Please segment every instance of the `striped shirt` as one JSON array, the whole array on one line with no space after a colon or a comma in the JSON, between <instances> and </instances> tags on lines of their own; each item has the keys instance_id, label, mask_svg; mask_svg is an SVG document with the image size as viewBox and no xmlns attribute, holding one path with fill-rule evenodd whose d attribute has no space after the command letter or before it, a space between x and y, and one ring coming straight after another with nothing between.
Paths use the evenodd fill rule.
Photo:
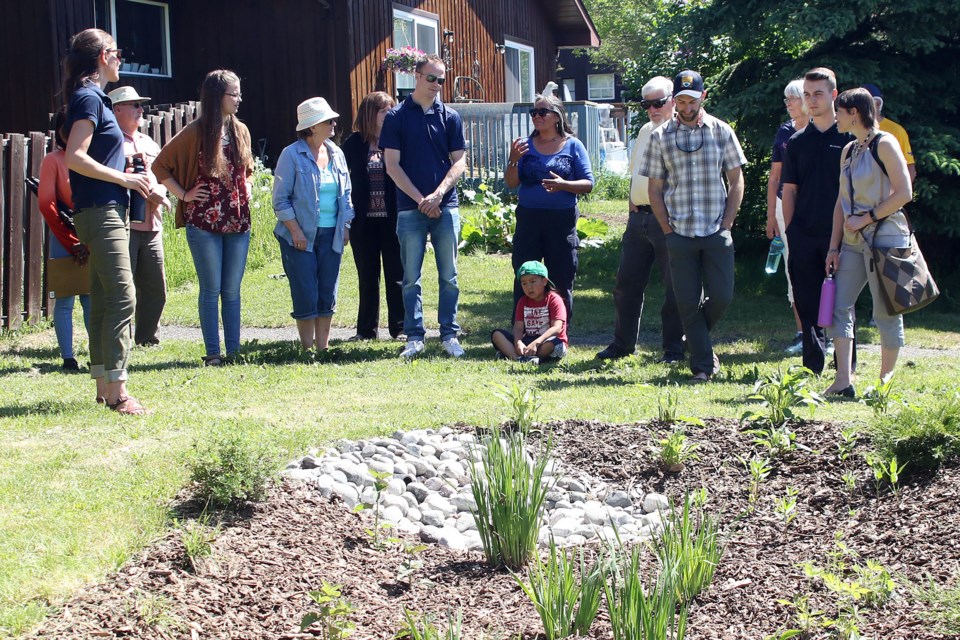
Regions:
<instances>
[{"instance_id":1,"label":"striped shirt","mask_svg":"<svg viewBox=\"0 0 960 640\"><path fill-rule=\"evenodd\" d=\"M727 187L723 179L723 173L746 164L746 159L735 133L728 124L708 114L702 108L697 124L693 128L680 123L677 116L654 130L638 172L646 177L665 181L664 197L670 225L674 232L686 237L704 237L716 233L720 227L727 201Z\"/></svg>"}]
</instances>

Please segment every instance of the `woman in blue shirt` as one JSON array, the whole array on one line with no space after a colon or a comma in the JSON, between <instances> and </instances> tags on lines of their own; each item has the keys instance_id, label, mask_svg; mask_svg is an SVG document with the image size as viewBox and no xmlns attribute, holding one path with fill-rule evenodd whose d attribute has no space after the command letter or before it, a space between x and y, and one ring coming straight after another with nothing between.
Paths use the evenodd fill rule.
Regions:
<instances>
[{"instance_id":1,"label":"woman in blue shirt","mask_svg":"<svg viewBox=\"0 0 960 640\"><path fill-rule=\"evenodd\" d=\"M559 295L563 298L569 323L572 316L572 291L578 263L577 252L579 241L576 228L578 216L577 195L591 192L594 180L588 155L583 144L573 136L562 102L554 96L537 95L531 114L535 131L527 139L519 138L512 143L505 178L510 189L519 187L512 260L515 272L524 261L541 260L547 267ZM514 307L524 294L516 279L514 285Z\"/></svg>"},{"instance_id":2,"label":"woman in blue shirt","mask_svg":"<svg viewBox=\"0 0 960 640\"><path fill-rule=\"evenodd\" d=\"M335 308L339 271L344 247L349 241L349 229L354 213L351 197L351 184L344 153L331 141L338 115L323 98L311 98L298 105L298 141L282 150L275 171L273 205L278 222L274 232L280 245L283 266L290 286L293 305L292 317L296 320L301 343L304 349L325 350L328 346L330 329Z\"/></svg>"},{"instance_id":3,"label":"woman in blue shirt","mask_svg":"<svg viewBox=\"0 0 960 640\"><path fill-rule=\"evenodd\" d=\"M65 156L75 208L74 222L79 240L88 248L91 277L89 340L91 375L97 384L97 401L122 414L143 415L147 410L126 390L127 370L131 344L131 326L135 305L135 293L128 248L127 211L130 190L137 192L145 199L154 199L148 176L124 172L123 135L112 109L112 103L103 91L108 83L118 81L122 52L111 35L98 29L87 29L72 37L64 63L63 97L67 105L64 130L67 134Z\"/></svg>"}]
</instances>

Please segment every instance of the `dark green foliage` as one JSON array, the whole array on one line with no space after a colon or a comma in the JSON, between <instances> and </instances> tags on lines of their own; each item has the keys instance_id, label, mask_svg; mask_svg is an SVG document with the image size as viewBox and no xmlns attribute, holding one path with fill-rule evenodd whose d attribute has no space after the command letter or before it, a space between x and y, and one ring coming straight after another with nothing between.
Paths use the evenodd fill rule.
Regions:
<instances>
[{"instance_id":1,"label":"dark green foliage","mask_svg":"<svg viewBox=\"0 0 960 640\"><path fill-rule=\"evenodd\" d=\"M764 228L766 183L772 142L777 126L787 118L782 101L784 86L814 66L828 66L837 73L840 91L873 81L884 89L884 114L902 124L910 135L918 172L910 213L926 254L938 256L929 263L943 290L960 283L953 275L960 261L960 133L957 114L960 103L960 84L951 80L960 76L960 15L955 4L938 0L867 0L857 3L839 3L829 0L690 0L682 3L657 0L585 0L604 44L597 56L621 67L627 91L637 100L641 86L653 75L672 77L684 67L701 71L708 89L707 111L734 124L750 164L745 168L746 192L738 228L757 235ZM942 305L950 305L955 296L945 296Z\"/></svg>"},{"instance_id":2,"label":"dark green foliage","mask_svg":"<svg viewBox=\"0 0 960 640\"><path fill-rule=\"evenodd\" d=\"M266 446L245 433L236 424L231 428L225 427L214 430L205 442L195 444L190 461L191 481L195 484L197 499L218 508L227 508L247 500L257 500L263 497L268 479L276 472L276 461L267 452Z\"/></svg>"},{"instance_id":3,"label":"dark green foliage","mask_svg":"<svg viewBox=\"0 0 960 640\"><path fill-rule=\"evenodd\" d=\"M908 407L893 415L885 415L875 420L871 435L879 457L883 459L896 459L911 472L936 469L948 462L960 460L960 396L954 394L941 400L931 408Z\"/></svg>"}]
</instances>

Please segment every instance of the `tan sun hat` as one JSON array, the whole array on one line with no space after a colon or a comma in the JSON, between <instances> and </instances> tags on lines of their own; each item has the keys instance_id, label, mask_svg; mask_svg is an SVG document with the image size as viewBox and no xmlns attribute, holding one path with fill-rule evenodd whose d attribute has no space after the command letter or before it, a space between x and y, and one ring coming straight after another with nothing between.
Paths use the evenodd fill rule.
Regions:
<instances>
[{"instance_id":1,"label":"tan sun hat","mask_svg":"<svg viewBox=\"0 0 960 640\"><path fill-rule=\"evenodd\" d=\"M297 110L298 122L296 130L299 131L312 127L318 123L338 117L340 115L331 109L328 103L324 98L315 97L304 101L298 105Z\"/></svg>"},{"instance_id":2,"label":"tan sun hat","mask_svg":"<svg viewBox=\"0 0 960 640\"><path fill-rule=\"evenodd\" d=\"M128 102L147 102L152 99L149 97L139 96L135 88L128 86L122 86L124 87L119 87L109 92L108 96L113 104L120 104Z\"/></svg>"}]
</instances>

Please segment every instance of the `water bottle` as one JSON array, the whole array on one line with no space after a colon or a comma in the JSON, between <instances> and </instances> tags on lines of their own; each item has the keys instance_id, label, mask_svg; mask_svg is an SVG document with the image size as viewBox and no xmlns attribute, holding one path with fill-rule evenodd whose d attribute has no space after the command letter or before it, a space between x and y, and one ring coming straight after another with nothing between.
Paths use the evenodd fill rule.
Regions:
<instances>
[{"instance_id":1,"label":"water bottle","mask_svg":"<svg viewBox=\"0 0 960 640\"><path fill-rule=\"evenodd\" d=\"M765 271L768 274L775 274L778 270L784 248L784 243L780 236L775 236L771 242L766 262Z\"/></svg>"},{"instance_id":2,"label":"water bottle","mask_svg":"<svg viewBox=\"0 0 960 640\"><path fill-rule=\"evenodd\" d=\"M146 217L146 209L147 201L137 192L131 189L130 196L129 221L134 222L144 222ZM143 153L139 153L126 157L126 162L125 173L146 174L147 170Z\"/></svg>"},{"instance_id":3,"label":"water bottle","mask_svg":"<svg viewBox=\"0 0 960 640\"><path fill-rule=\"evenodd\" d=\"M820 301L817 325L824 328L833 325L833 318L836 293L836 283L834 279L833 269L824 280L821 289Z\"/></svg>"}]
</instances>

